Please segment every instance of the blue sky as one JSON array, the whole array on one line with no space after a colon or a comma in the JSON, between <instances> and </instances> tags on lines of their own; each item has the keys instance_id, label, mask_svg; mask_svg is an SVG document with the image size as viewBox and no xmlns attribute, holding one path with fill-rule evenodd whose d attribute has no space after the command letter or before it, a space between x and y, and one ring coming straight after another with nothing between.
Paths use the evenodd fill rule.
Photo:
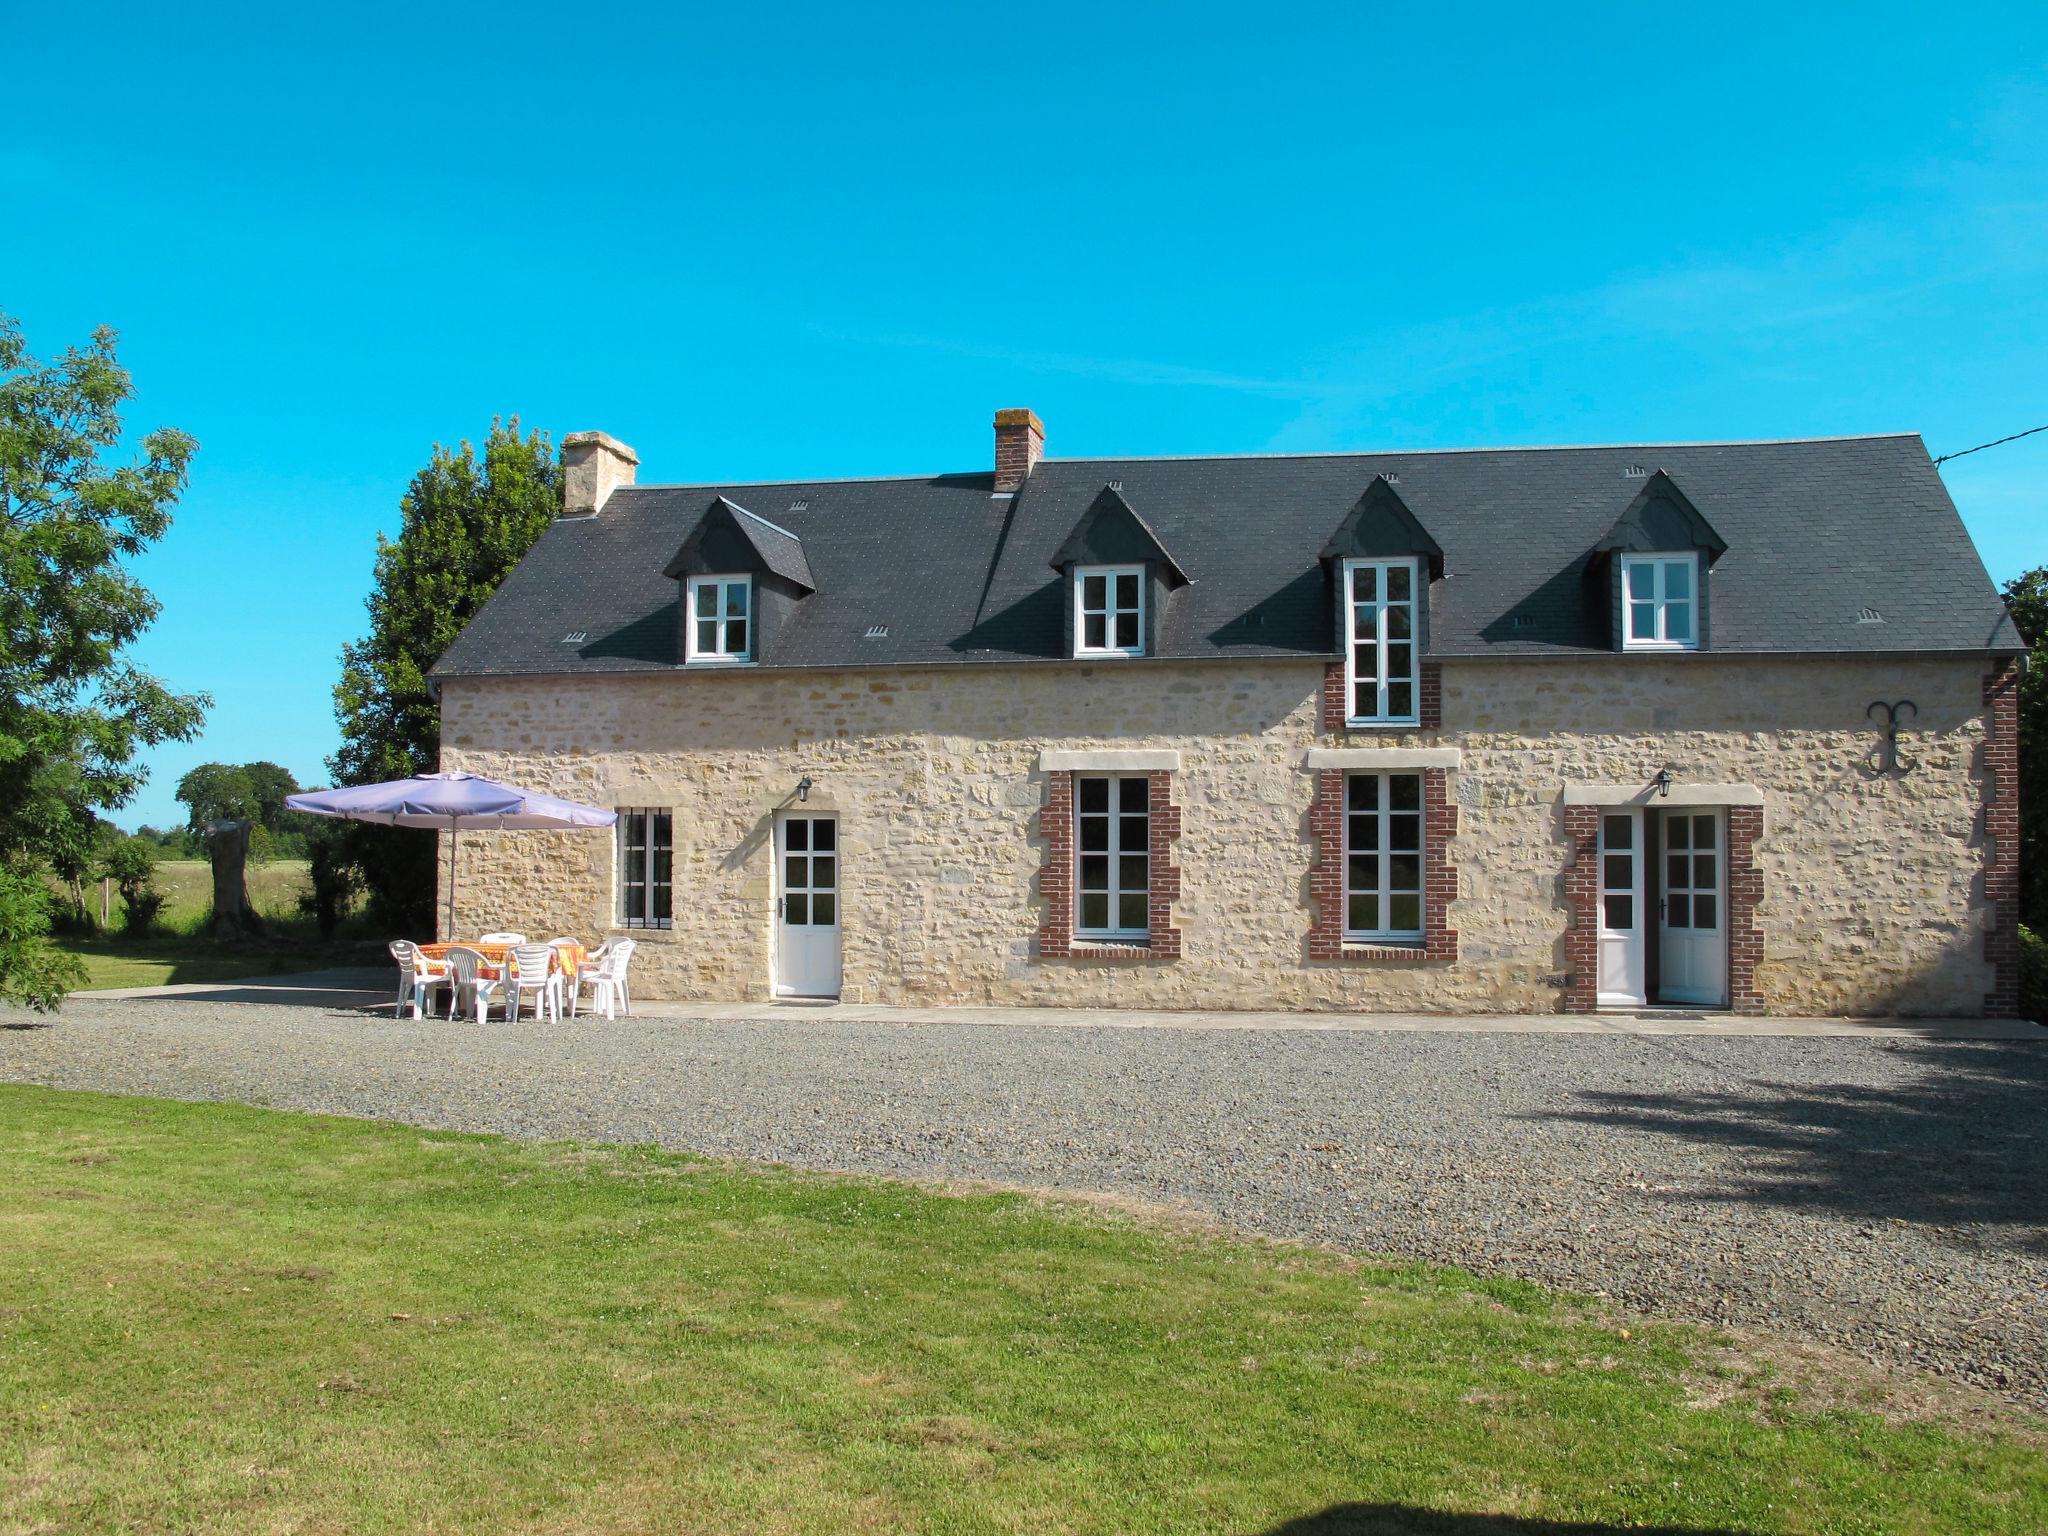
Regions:
<instances>
[{"instance_id":1,"label":"blue sky","mask_svg":"<svg viewBox=\"0 0 2048 1536\"><path fill-rule=\"evenodd\" d=\"M432 443L480 435L499 412L561 433L598 426L636 445L645 481L914 472L985 466L994 407L1034 406L1055 454L1252 452L1921 431L1938 454L2048 420L2048 7L1800 7L1133 7L93 8L6 1L11 106L0 148L0 300L45 355L109 322L141 387L132 425L177 424L203 443L169 541L140 564L166 611L138 654L173 682L217 697L204 738L154 755L155 779L120 820L176 820L171 785L194 762L269 757L323 783L337 651L360 632L375 539ZM2048 561L2048 435L1948 465L1948 482L1995 577Z\"/></svg>"}]
</instances>

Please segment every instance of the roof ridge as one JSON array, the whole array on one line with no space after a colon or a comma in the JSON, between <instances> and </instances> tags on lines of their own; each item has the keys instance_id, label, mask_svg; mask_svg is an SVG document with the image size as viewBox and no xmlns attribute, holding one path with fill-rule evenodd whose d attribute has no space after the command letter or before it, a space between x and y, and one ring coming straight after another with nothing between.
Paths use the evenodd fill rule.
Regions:
<instances>
[{"instance_id":1,"label":"roof ridge","mask_svg":"<svg viewBox=\"0 0 2048 1536\"><path fill-rule=\"evenodd\" d=\"M1639 451L1669 448L1757 447L1822 443L1876 441L1923 436L1915 430L1784 437L1693 440L1642 440L1607 442L1417 448L1391 447L1273 452L1157 454L1105 454L1071 457L1046 455L1038 462L1065 465L1104 463L1280 460L1440 456L1486 453L1539 453L1605 451ZM617 487L614 494L651 490L719 490L889 483L926 483L944 479L970 480L991 472L973 470L863 476L845 476L747 481L643 482Z\"/></svg>"},{"instance_id":2,"label":"roof ridge","mask_svg":"<svg viewBox=\"0 0 2048 1536\"><path fill-rule=\"evenodd\" d=\"M1597 443L1473 446L1441 448L1393 448L1232 453L1205 453L1150 455L1097 455L1078 457L1045 456L1040 462L1066 464L1224 460L1296 459L1447 455L1482 453L1532 453L1639 450L1673 448L1781 446L1810 443L1869 441L1921 437L1917 431L1889 431L1765 439L1688 440L1645 440Z\"/></svg>"}]
</instances>

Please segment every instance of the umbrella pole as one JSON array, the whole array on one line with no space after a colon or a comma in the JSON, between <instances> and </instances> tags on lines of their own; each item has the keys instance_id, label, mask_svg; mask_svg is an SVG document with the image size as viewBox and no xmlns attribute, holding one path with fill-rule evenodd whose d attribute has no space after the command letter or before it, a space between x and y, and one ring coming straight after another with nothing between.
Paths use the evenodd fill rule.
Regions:
<instances>
[{"instance_id":1,"label":"umbrella pole","mask_svg":"<svg viewBox=\"0 0 2048 1536\"><path fill-rule=\"evenodd\" d=\"M458 865L460 824L459 819L451 817L451 852L450 885L447 908L446 935L449 942L453 942L453 918L456 890Z\"/></svg>"}]
</instances>

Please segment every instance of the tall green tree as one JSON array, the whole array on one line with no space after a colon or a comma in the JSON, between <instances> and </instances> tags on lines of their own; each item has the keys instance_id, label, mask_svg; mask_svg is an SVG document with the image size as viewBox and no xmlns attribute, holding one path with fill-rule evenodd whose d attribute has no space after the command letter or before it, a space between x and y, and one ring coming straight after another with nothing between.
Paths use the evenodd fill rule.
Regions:
<instances>
[{"instance_id":1,"label":"tall green tree","mask_svg":"<svg viewBox=\"0 0 2048 1536\"><path fill-rule=\"evenodd\" d=\"M396 540L379 539L368 636L345 648L334 701L344 744L328 765L338 785L369 783L436 770L440 751L438 706L427 688L426 673L562 509L562 478L550 438L539 430L522 435L518 417L494 421L480 454L466 441L453 451L436 444L429 463L415 475L401 503L401 528ZM360 870L372 920L394 934L420 934L431 930L435 875L434 838L419 831L353 824L345 832L350 858Z\"/></svg>"},{"instance_id":2,"label":"tall green tree","mask_svg":"<svg viewBox=\"0 0 2048 1536\"><path fill-rule=\"evenodd\" d=\"M260 820L258 796L244 766L219 763L197 765L182 776L175 790L175 797L187 806L189 830L203 833L208 823L221 820Z\"/></svg>"},{"instance_id":3,"label":"tall green tree","mask_svg":"<svg viewBox=\"0 0 2048 1536\"><path fill-rule=\"evenodd\" d=\"M27 866L71 863L94 840L99 813L125 804L144 779L136 758L144 748L195 735L209 701L201 694L178 694L133 662L127 651L159 613L159 603L126 567L165 535L197 444L191 436L167 427L146 434L127 465L105 462L123 441L122 407L135 395L130 373L117 361L115 332L102 326L88 342L46 363L29 354L17 321L0 313L0 859L19 875ZM38 952L42 940L17 894L0 951L0 994L48 1005L65 979Z\"/></svg>"},{"instance_id":4,"label":"tall green tree","mask_svg":"<svg viewBox=\"0 0 2048 1536\"><path fill-rule=\"evenodd\" d=\"M2019 688L2020 894L2021 920L2037 935L2048 937L2048 565L2027 571L2006 585L2003 592L2010 614L2031 651Z\"/></svg>"}]
</instances>

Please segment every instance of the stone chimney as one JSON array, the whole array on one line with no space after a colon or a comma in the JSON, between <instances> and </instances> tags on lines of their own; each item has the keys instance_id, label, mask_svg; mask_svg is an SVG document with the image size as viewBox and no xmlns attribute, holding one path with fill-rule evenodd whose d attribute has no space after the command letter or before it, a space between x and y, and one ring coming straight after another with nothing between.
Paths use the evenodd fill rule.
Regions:
<instances>
[{"instance_id":1,"label":"stone chimney","mask_svg":"<svg viewBox=\"0 0 2048 1536\"><path fill-rule=\"evenodd\" d=\"M591 516L600 510L615 487L634 484L638 458L630 447L602 431L582 431L569 434L562 439L561 456L564 473L564 517Z\"/></svg>"},{"instance_id":2,"label":"stone chimney","mask_svg":"<svg viewBox=\"0 0 2048 1536\"><path fill-rule=\"evenodd\" d=\"M996 446L994 489L996 493L1013 493L1020 489L1035 465L1044 454L1044 426L1032 410L1023 408L998 409L994 419Z\"/></svg>"}]
</instances>

